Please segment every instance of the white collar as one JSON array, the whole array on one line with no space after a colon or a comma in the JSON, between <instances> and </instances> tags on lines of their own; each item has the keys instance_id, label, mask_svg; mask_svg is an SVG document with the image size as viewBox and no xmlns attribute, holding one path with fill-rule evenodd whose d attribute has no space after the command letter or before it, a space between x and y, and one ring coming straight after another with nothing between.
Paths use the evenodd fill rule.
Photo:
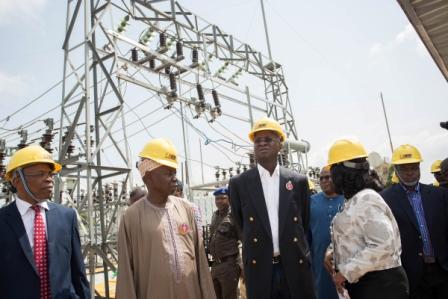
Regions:
<instances>
[{"instance_id":1,"label":"white collar","mask_svg":"<svg viewBox=\"0 0 448 299\"><path fill-rule=\"evenodd\" d=\"M277 164L272 175L272 176L271 175L269 171L264 168L264 167L259 164L257 164L257 168L261 177L270 177L274 177L279 176L279 167L278 162Z\"/></svg>"},{"instance_id":2,"label":"white collar","mask_svg":"<svg viewBox=\"0 0 448 299\"><path fill-rule=\"evenodd\" d=\"M16 204L16 205L22 217L26 213L32 205L29 203L21 199L16 195L15 194ZM39 203L37 204L45 209L48 210L49 210L49 206L47 201L44 201Z\"/></svg>"}]
</instances>

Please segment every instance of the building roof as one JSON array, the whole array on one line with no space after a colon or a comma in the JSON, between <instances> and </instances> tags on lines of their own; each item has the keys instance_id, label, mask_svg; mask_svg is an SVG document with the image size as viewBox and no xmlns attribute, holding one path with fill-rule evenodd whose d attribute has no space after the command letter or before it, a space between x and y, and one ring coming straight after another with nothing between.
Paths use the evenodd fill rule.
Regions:
<instances>
[{"instance_id":1,"label":"building roof","mask_svg":"<svg viewBox=\"0 0 448 299\"><path fill-rule=\"evenodd\" d=\"M435 62L447 81L448 81L448 0L397 0L413 26L419 35Z\"/></svg>"}]
</instances>

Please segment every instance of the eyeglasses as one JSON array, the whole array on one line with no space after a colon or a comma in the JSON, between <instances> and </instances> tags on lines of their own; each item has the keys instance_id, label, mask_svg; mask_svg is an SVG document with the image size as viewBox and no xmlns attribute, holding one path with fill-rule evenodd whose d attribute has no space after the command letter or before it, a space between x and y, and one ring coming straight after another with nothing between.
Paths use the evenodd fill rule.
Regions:
<instances>
[{"instance_id":1,"label":"eyeglasses","mask_svg":"<svg viewBox=\"0 0 448 299\"><path fill-rule=\"evenodd\" d=\"M275 141L278 141L279 139L280 138L264 137L258 137L254 139L254 144L259 144L264 142L265 143L271 143Z\"/></svg>"},{"instance_id":2,"label":"eyeglasses","mask_svg":"<svg viewBox=\"0 0 448 299\"><path fill-rule=\"evenodd\" d=\"M53 173L53 171L38 171L40 172L29 173L25 173L23 174L27 177L42 178L52 177L56 174Z\"/></svg>"},{"instance_id":3,"label":"eyeglasses","mask_svg":"<svg viewBox=\"0 0 448 299\"><path fill-rule=\"evenodd\" d=\"M412 172L419 171L420 169L420 165L417 163L413 164L407 164L397 165L396 168L397 172L403 173L408 172Z\"/></svg>"},{"instance_id":4,"label":"eyeglasses","mask_svg":"<svg viewBox=\"0 0 448 299\"><path fill-rule=\"evenodd\" d=\"M320 176L319 179L320 181L327 180L328 180L332 177L328 175L326 176Z\"/></svg>"}]
</instances>

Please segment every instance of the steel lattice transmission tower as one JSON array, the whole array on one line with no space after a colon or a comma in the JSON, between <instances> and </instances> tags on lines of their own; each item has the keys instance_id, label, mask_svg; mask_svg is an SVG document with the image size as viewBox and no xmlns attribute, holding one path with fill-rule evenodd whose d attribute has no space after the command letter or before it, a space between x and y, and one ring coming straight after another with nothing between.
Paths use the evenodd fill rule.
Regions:
<instances>
[{"instance_id":1,"label":"steel lattice transmission tower","mask_svg":"<svg viewBox=\"0 0 448 299\"><path fill-rule=\"evenodd\" d=\"M61 177L73 178L75 186L71 188L72 192L78 190L76 206L81 219L81 224L86 223L88 228L83 240L83 251L88 260L88 271L91 283L92 299L95 291L95 273L99 256L102 261L104 280L108 281L109 269L116 270L116 247L114 238L116 230L113 226L116 222L117 212L122 202L128 183L131 166L126 138L123 113L124 101L118 80L112 75L115 69L116 59L114 53L99 52L97 48L97 30L102 28L101 15L111 3L107 1L98 6L100 1L68 1L67 14L66 35L63 43L64 59L63 84L59 149L59 160L64 166ZM114 201L107 200L108 195L103 185L104 179L119 176L123 181L120 195L116 196ZM103 144L111 143L117 158L115 165L105 165L102 156ZM112 135L111 129L121 128L125 142L120 145L117 141L118 135ZM85 195L78 195L81 188L85 190ZM109 296L108 284L106 284L106 296ZM72 152L75 147L79 149L76 154ZM61 190L60 180L56 190ZM68 77L69 72L74 72L74 76Z\"/></svg>"},{"instance_id":2,"label":"steel lattice transmission tower","mask_svg":"<svg viewBox=\"0 0 448 299\"><path fill-rule=\"evenodd\" d=\"M87 233L82 237L84 253L88 260L92 292L95 286L94 275L96 267L102 266L105 282L109 280L109 270L116 269L116 227L118 215L129 186L131 164L126 132L125 108L128 98L124 86L132 86L152 95L148 100L163 105L163 110L181 116L184 125L196 119L212 123L219 118L229 118L250 127L255 116L267 115L279 121L292 141L298 138L282 66L219 28L183 8L178 2L171 0L69 0L67 8L66 36L63 43L64 55L64 80L63 84L59 149L59 160L64 166L57 189L63 190L62 182L71 181L70 194L78 211L83 224L87 225ZM288 145L285 152L285 164L302 171L305 167L301 151ZM187 172L191 174L188 162L188 140L184 129L182 134ZM120 186L111 189L104 184L111 180L120 181ZM113 162L104 163L105 150L113 158ZM224 103L245 109L224 109ZM196 114L192 120L188 120L185 111ZM104 292L109 296L108 283Z\"/></svg>"}]
</instances>

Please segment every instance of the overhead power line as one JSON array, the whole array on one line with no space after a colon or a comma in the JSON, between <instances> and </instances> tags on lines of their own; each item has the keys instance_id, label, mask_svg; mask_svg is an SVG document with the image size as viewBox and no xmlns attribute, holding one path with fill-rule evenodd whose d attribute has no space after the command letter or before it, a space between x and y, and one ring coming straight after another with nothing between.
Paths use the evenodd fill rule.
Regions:
<instances>
[{"instance_id":1,"label":"overhead power line","mask_svg":"<svg viewBox=\"0 0 448 299\"><path fill-rule=\"evenodd\" d=\"M62 79L53 85L41 94L24 105L6 117L1 120L0 121L1 122L5 121L4 125L15 115L29 107L30 105L39 100L58 86L62 83L64 79ZM82 64L72 72L68 75L65 77L68 78L72 75L78 70L85 65L83 64ZM4 130L9 130L7 129L1 128Z\"/></svg>"}]
</instances>

